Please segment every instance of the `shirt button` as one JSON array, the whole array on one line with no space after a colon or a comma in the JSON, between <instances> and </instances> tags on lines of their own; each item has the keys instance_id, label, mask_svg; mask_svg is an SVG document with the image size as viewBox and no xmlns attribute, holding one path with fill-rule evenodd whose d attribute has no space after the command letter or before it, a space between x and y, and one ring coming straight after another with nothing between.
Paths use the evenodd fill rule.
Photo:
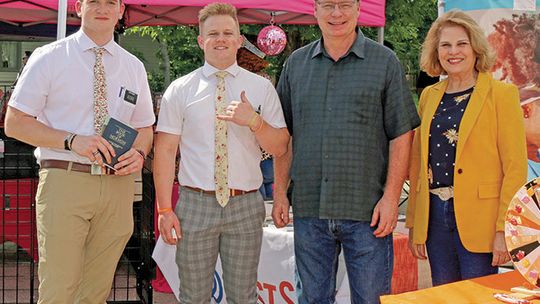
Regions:
<instances>
[{"instance_id":1,"label":"shirt button","mask_svg":"<svg viewBox=\"0 0 540 304\"><path fill-rule=\"evenodd\" d=\"M328 182L328 178L324 178L324 182Z\"/></svg>"},{"instance_id":2,"label":"shirt button","mask_svg":"<svg viewBox=\"0 0 540 304\"><path fill-rule=\"evenodd\" d=\"M463 170L461 168L457 170L458 174L462 174Z\"/></svg>"},{"instance_id":3,"label":"shirt button","mask_svg":"<svg viewBox=\"0 0 540 304\"><path fill-rule=\"evenodd\" d=\"M329 106L328 111L332 111L332 108L330 107Z\"/></svg>"},{"instance_id":4,"label":"shirt button","mask_svg":"<svg viewBox=\"0 0 540 304\"><path fill-rule=\"evenodd\" d=\"M324 157L326 159L328 159L329 155L327 154L325 154Z\"/></svg>"}]
</instances>

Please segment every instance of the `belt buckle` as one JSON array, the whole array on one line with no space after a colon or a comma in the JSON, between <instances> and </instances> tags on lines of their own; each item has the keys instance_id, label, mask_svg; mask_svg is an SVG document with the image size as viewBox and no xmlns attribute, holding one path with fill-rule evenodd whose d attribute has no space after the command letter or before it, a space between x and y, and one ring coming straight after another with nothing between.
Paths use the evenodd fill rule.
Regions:
<instances>
[{"instance_id":1,"label":"belt buckle","mask_svg":"<svg viewBox=\"0 0 540 304\"><path fill-rule=\"evenodd\" d=\"M442 189L439 189L439 194L438 194L441 200L446 201L453 197L453 188L449 187L446 187Z\"/></svg>"},{"instance_id":2,"label":"belt buckle","mask_svg":"<svg viewBox=\"0 0 540 304\"><path fill-rule=\"evenodd\" d=\"M91 175L103 175L107 174L105 170L106 169L97 164L91 164Z\"/></svg>"},{"instance_id":3,"label":"belt buckle","mask_svg":"<svg viewBox=\"0 0 540 304\"><path fill-rule=\"evenodd\" d=\"M229 192L231 197L235 196L242 195L246 194L246 191L242 190L234 189L229 189Z\"/></svg>"}]
</instances>

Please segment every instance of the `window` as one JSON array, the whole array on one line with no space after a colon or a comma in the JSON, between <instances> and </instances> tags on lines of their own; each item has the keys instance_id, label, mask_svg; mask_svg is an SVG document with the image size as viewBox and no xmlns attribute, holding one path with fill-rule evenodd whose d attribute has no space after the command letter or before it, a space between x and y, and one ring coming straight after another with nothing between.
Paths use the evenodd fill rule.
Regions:
<instances>
[{"instance_id":1,"label":"window","mask_svg":"<svg viewBox=\"0 0 540 304\"><path fill-rule=\"evenodd\" d=\"M0 70L5 71L18 71L21 65L20 50L21 47L20 42L8 41L0 41Z\"/></svg>"}]
</instances>

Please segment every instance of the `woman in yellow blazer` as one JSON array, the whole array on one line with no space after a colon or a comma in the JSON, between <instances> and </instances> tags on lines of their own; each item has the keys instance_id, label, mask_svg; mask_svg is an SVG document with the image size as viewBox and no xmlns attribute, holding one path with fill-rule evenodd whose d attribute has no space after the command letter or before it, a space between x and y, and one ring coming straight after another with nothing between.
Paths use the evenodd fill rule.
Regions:
<instances>
[{"instance_id":1,"label":"woman in yellow blazer","mask_svg":"<svg viewBox=\"0 0 540 304\"><path fill-rule=\"evenodd\" d=\"M496 273L496 266L509 261L504 240L504 218L507 207L513 195L526 182L527 168L526 148L523 122L517 87L495 80L488 74L494 59L482 30L471 17L460 11L450 11L436 20L430 29L422 48L421 67L431 76L448 75L446 79L425 89L420 98L419 111L422 121L415 133L411 155L410 177L411 187L407 213L406 225L409 229L409 247L416 258L425 259L427 251L431 268L433 286L460 280Z\"/></svg>"}]
</instances>

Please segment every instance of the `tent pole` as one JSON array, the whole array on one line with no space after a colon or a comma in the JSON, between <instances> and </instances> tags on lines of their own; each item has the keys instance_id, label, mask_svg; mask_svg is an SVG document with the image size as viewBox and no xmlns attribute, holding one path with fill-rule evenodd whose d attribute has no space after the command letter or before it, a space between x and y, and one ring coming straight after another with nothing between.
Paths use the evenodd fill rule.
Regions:
<instances>
[{"instance_id":1,"label":"tent pole","mask_svg":"<svg viewBox=\"0 0 540 304\"><path fill-rule=\"evenodd\" d=\"M445 10L445 0L438 0L438 16L440 16L444 14Z\"/></svg>"},{"instance_id":2,"label":"tent pole","mask_svg":"<svg viewBox=\"0 0 540 304\"><path fill-rule=\"evenodd\" d=\"M57 40L64 38L66 36L67 10L67 0L58 0L58 11L57 32Z\"/></svg>"},{"instance_id":3,"label":"tent pole","mask_svg":"<svg viewBox=\"0 0 540 304\"><path fill-rule=\"evenodd\" d=\"M438 0L438 17L442 16L445 12L445 1L447 0ZM439 80L443 80L448 76L444 75L440 75L439 78Z\"/></svg>"},{"instance_id":4,"label":"tent pole","mask_svg":"<svg viewBox=\"0 0 540 304\"><path fill-rule=\"evenodd\" d=\"M382 26L377 28L377 38L378 36L377 40L380 44L384 44L384 26Z\"/></svg>"}]
</instances>

